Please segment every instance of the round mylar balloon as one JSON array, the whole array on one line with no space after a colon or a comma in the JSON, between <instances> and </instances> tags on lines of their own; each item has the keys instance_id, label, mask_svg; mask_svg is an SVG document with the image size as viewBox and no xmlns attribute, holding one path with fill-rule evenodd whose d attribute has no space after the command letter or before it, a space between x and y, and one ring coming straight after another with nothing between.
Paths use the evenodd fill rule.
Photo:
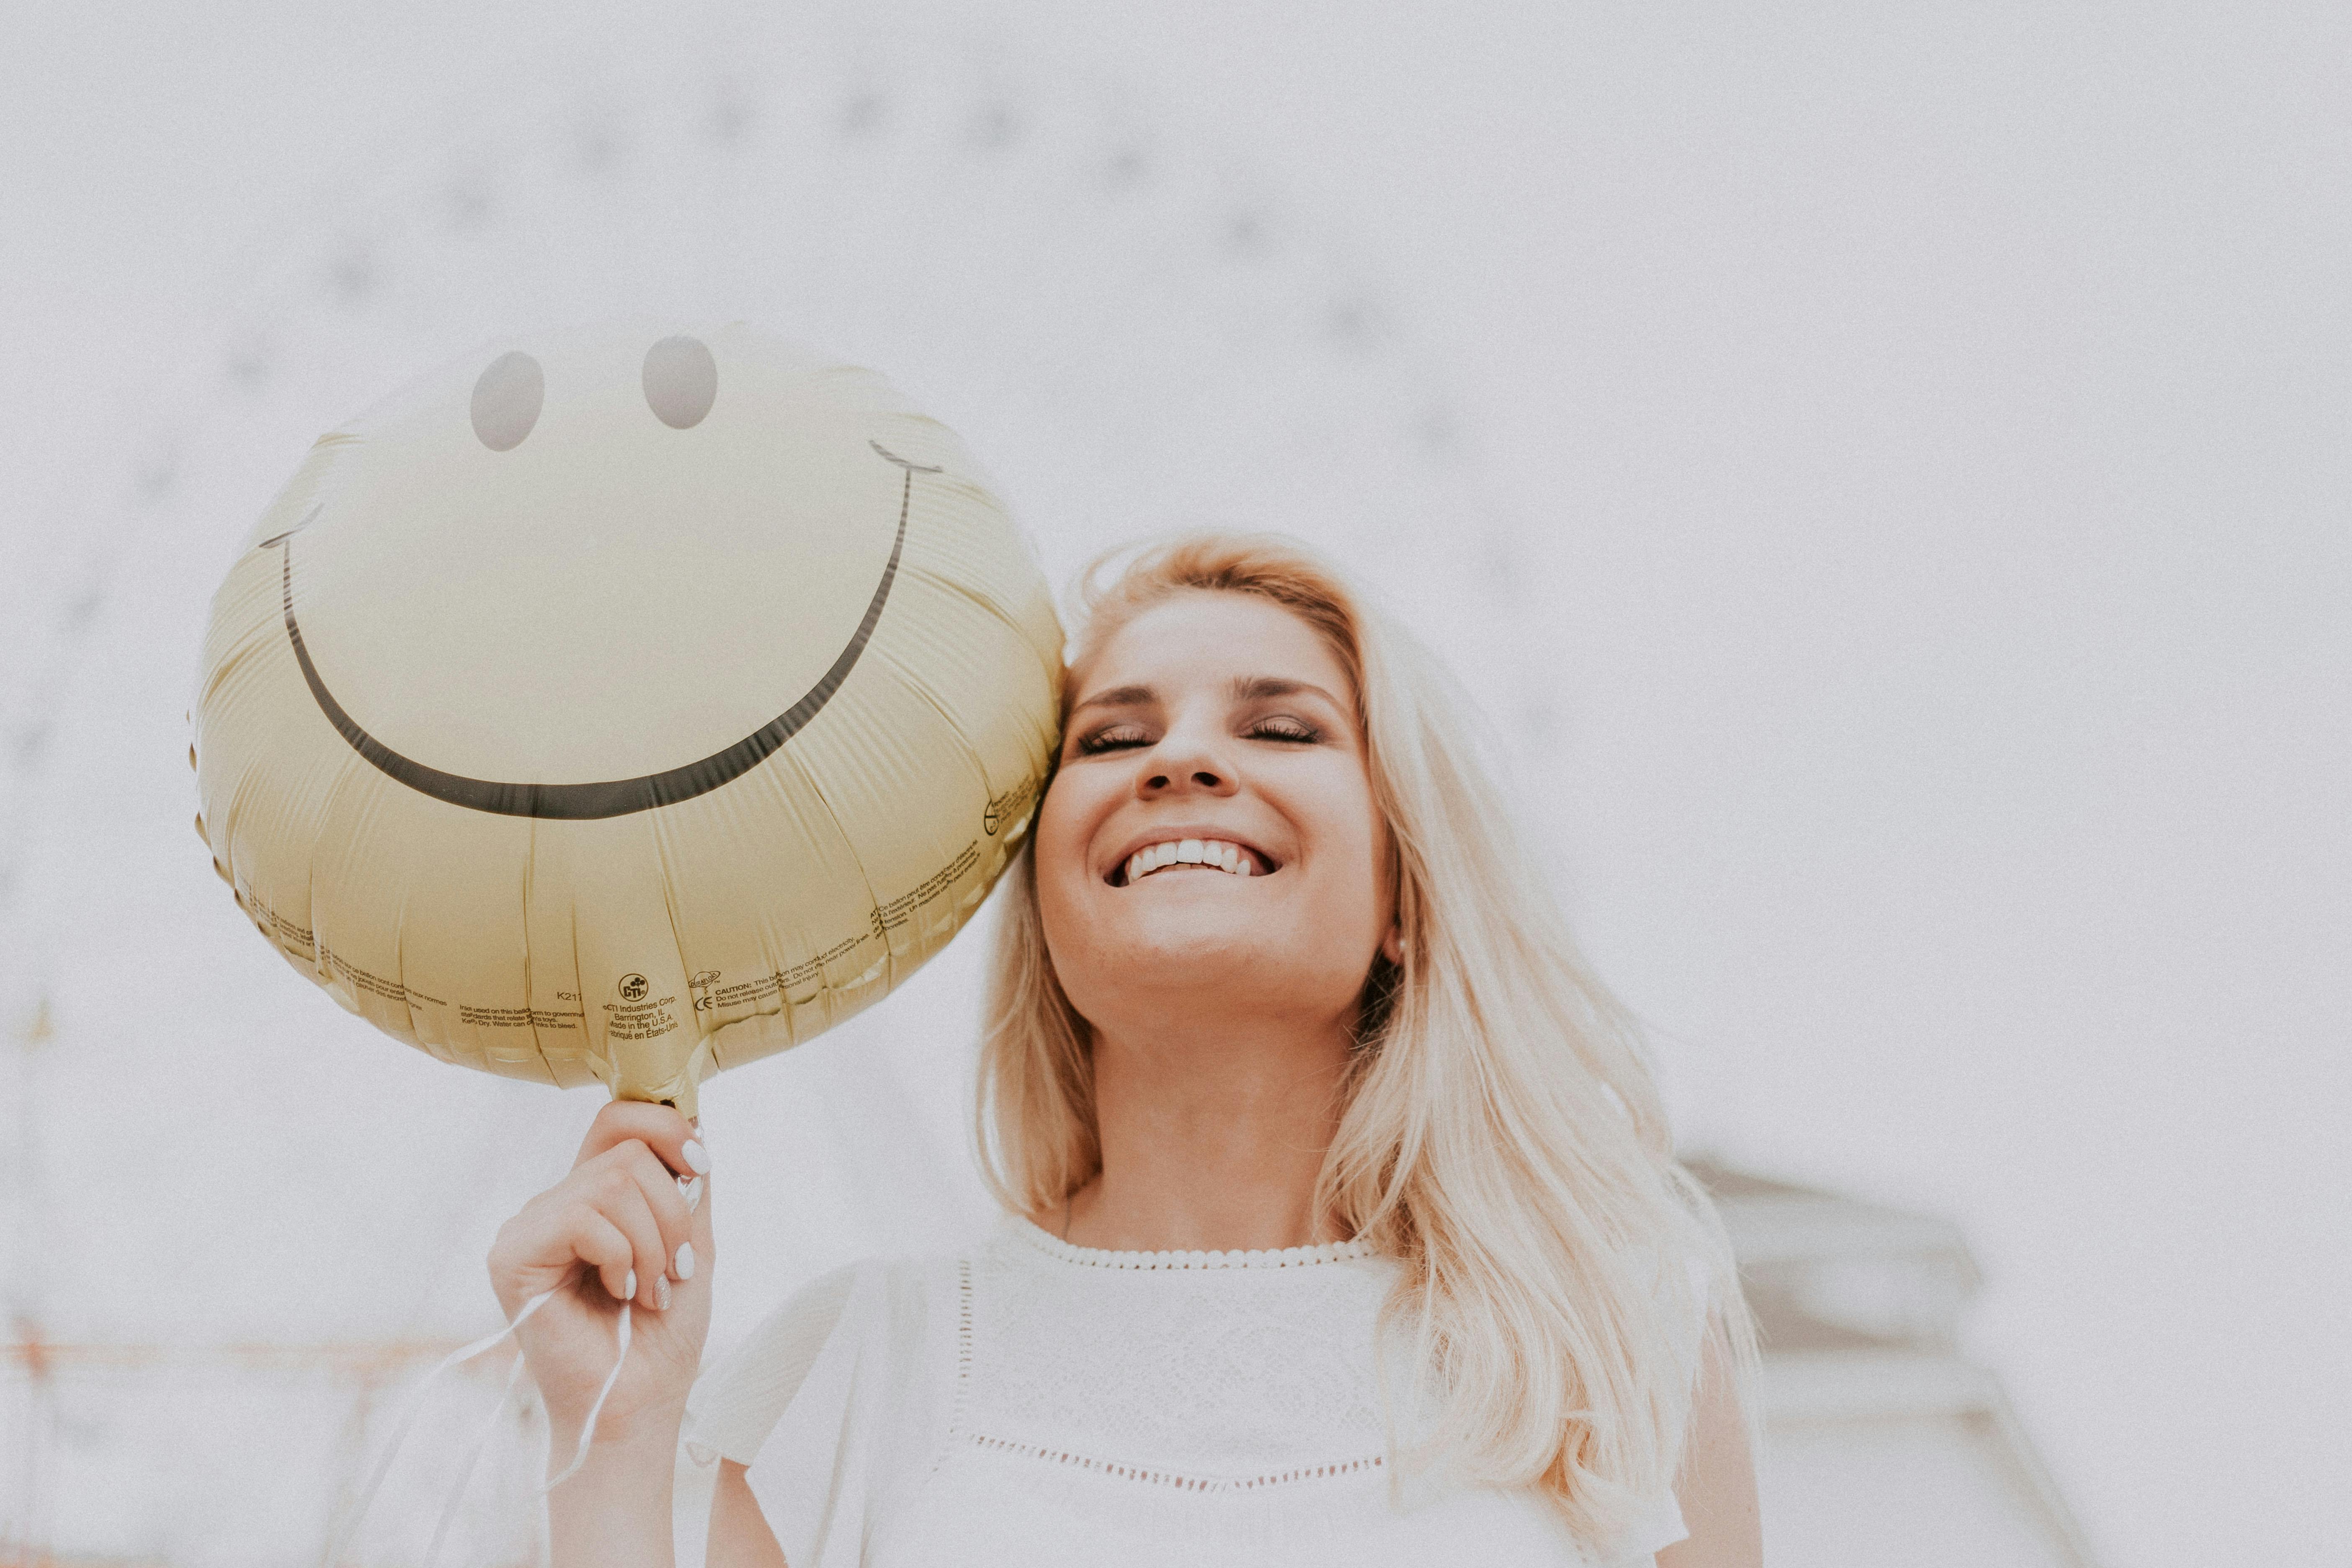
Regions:
<instances>
[{"instance_id":1,"label":"round mylar balloon","mask_svg":"<svg viewBox=\"0 0 2352 1568\"><path fill-rule=\"evenodd\" d=\"M354 1013L447 1062L563 1086L602 1080L617 1095L692 1106L707 1074L802 1042L884 994L950 939L980 902L1026 826L1055 743L1062 633L1028 545L954 435L915 411L881 378L735 324L697 330L601 328L489 346L323 437L251 533L214 601L194 722L203 834L242 909L294 965Z\"/></svg>"}]
</instances>

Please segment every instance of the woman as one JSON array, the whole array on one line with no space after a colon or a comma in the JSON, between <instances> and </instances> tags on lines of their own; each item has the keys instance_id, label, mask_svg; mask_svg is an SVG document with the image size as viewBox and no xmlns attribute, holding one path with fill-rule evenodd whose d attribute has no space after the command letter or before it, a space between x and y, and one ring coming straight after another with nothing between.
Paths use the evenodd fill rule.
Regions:
<instances>
[{"instance_id":1,"label":"woman","mask_svg":"<svg viewBox=\"0 0 2352 1568\"><path fill-rule=\"evenodd\" d=\"M615 1102L599 1115L572 1173L503 1228L489 1264L504 1308L576 1277L521 1334L565 1463L612 1361L614 1299L647 1308L581 1472L549 1498L558 1564L666 1563L677 1538L718 1565L1537 1563L1751 1568L1761 1555L1741 1391L1754 1342L1720 1226L1672 1154L1654 1084L1623 1019L1580 968L1455 721L1461 703L1423 653L1301 549L1262 538L1202 535L1147 551L1106 587L1092 579L1066 689L1066 738L1027 851L1007 877L988 1005L979 1116L984 1172L1008 1218L965 1258L865 1264L810 1285L696 1385L709 1299L709 1159L697 1129L666 1108Z\"/></svg>"}]
</instances>

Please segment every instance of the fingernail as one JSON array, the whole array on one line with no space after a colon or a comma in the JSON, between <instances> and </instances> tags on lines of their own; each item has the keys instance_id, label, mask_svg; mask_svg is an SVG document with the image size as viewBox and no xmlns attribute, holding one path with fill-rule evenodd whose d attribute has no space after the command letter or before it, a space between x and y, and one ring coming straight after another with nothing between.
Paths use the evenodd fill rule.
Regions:
<instances>
[{"instance_id":1,"label":"fingernail","mask_svg":"<svg viewBox=\"0 0 2352 1568\"><path fill-rule=\"evenodd\" d=\"M698 1208L704 1184L701 1177L681 1177L677 1178L678 1187L690 1213Z\"/></svg>"},{"instance_id":2,"label":"fingernail","mask_svg":"<svg viewBox=\"0 0 2352 1568\"><path fill-rule=\"evenodd\" d=\"M702 1144L698 1142L689 1141L683 1147L682 1155L690 1169L698 1175L707 1173L710 1168L709 1159Z\"/></svg>"},{"instance_id":3,"label":"fingernail","mask_svg":"<svg viewBox=\"0 0 2352 1568\"><path fill-rule=\"evenodd\" d=\"M627 1272L622 1300L635 1300L637 1289L637 1279L634 1268Z\"/></svg>"},{"instance_id":4,"label":"fingernail","mask_svg":"<svg viewBox=\"0 0 2352 1568\"><path fill-rule=\"evenodd\" d=\"M667 1310L671 1302L671 1289L667 1277L659 1277L656 1283L656 1307L657 1310Z\"/></svg>"},{"instance_id":5,"label":"fingernail","mask_svg":"<svg viewBox=\"0 0 2352 1568\"><path fill-rule=\"evenodd\" d=\"M694 1276L696 1260L690 1242L681 1244L675 1256L674 1269L677 1278L681 1281L690 1280Z\"/></svg>"}]
</instances>

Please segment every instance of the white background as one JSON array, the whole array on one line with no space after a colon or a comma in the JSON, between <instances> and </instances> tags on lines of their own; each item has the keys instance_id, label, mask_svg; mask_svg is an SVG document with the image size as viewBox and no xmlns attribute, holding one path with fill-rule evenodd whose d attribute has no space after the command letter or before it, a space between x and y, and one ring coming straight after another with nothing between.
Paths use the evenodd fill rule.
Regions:
<instances>
[{"instance_id":1,"label":"white background","mask_svg":"<svg viewBox=\"0 0 2352 1568\"><path fill-rule=\"evenodd\" d=\"M1761 1169L1948 1214L1964 1224L1989 1275L1969 1346L2001 1372L2107 1561L2122 1566L2349 1562L2352 1035L2352 23L2340 6L1911 7L1234 5L916 7L856 24L877 49L901 29L1020 73L1136 84L1216 156L1310 205L1372 261L1492 466L1482 483L1517 520L1537 647L1564 727L1522 786L1570 867L1572 907L1600 969L1654 1024L1686 1137ZM20 574L6 650L36 647L78 564L99 552L148 437L258 248L316 227L335 182L429 149L449 109L646 57L722 60L750 23L678 8L17 5L0 51L0 528ZM107 1322L171 1321L175 1293L269 1306L271 1226L331 1225L345 1198L304 1186L304 1141L363 1134L307 1127L299 1085L270 1104L206 1110L208 1145L270 1203L196 1220L168 1264L113 1281ZM121 1081L43 1124L39 1179L131 1209L185 1176L123 1124L170 1125L174 1100ZM59 1045L141 1063L171 1009L68 985ZM339 1020L257 959L251 973L304 1029ZM11 1292L71 1293L19 1245ZM121 958L72 935L44 950L51 968ZM753 1130L719 1111L723 1157Z\"/></svg>"}]
</instances>

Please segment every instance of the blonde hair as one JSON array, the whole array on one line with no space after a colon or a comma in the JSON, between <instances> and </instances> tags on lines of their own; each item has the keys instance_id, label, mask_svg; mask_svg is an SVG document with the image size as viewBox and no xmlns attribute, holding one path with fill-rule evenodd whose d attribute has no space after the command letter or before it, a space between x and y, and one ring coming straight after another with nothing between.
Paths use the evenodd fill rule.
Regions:
<instances>
[{"instance_id":1,"label":"blonde hair","mask_svg":"<svg viewBox=\"0 0 2352 1568\"><path fill-rule=\"evenodd\" d=\"M1738 1385L1749 1382L1757 1352L1727 1241L1702 1189L1675 1160L1662 1106L1633 1022L1579 961L1552 900L1518 847L1499 795L1472 757L1465 700L1433 658L1301 545L1267 536L1202 533L1149 546L1107 581L1116 552L1084 574L1075 668L1144 608L1193 590L1258 595L1292 610L1326 638L1354 679L1374 799L1388 828L1403 961L1375 960L1368 975L1341 1122L1320 1172L1318 1210L1405 1265L1382 1316L1386 1343L1408 1352L1413 1408L1434 1412L1409 1450L1391 1430L1395 1482L1443 1468L1467 1484L1538 1489L1580 1539L1607 1544L1675 1479L1703 1352L1701 1323L1724 1339ZM1026 1215L1053 1211L1100 1169L1087 1026L1064 995L1046 948L1027 850L1011 874L996 930L977 1108L982 1172L999 1201Z\"/></svg>"}]
</instances>

